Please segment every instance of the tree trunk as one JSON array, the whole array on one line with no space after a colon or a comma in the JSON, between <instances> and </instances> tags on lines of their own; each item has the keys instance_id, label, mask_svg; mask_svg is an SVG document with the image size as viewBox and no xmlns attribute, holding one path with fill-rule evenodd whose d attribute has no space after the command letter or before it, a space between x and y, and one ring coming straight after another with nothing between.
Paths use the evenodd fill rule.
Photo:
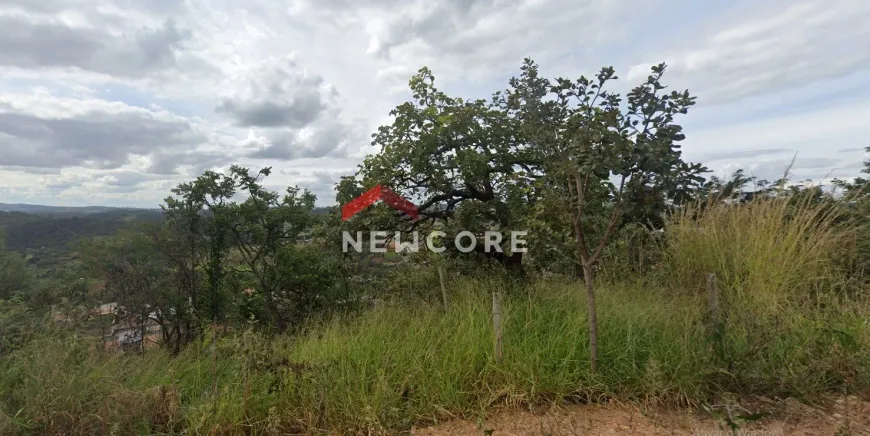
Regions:
<instances>
[{"instance_id":1,"label":"tree trunk","mask_svg":"<svg viewBox=\"0 0 870 436\"><path fill-rule=\"evenodd\" d=\"M583 270L587 299L589 326L589 341L590 363L590 368L593 373L597 372L598 361L597 342L598 331L597 312L595 298L593 279L593 270L589 262L583 262Z\"/></svg>"},{"instance_id":2,"label":"tree trunk","mask_svg":"<svg viewBox=\"0 0 870 436\"><path fill-rule=\"evenodd\" d=\"M267 311L272 318L275 325L279 332L285 332L287 327L286 323L283 318L278 311L277 307L271 294L271 292L266 292L265 297L266 307Z\"/></svg>"},{"instance_id":3,"label":"tree trunk","mask_svg":"<svg viewBox=\"0 0 870 436\"><path fill-rule=\"evenodd\" d=\"M277 304L275 303L272 291L267 285L265 281L262 277L259 277L259 282L262 288L266 310L279 332L283 333L286 329L286 323L278 310Z\"/></svg>"},{"instance_id":4,"label":"tree trunk","mask_svg":"<svg viewBox=\"0 0 870 436\"><path fill-rule=\"evenodd\" d=\"M183 328L181 319L177 318L175 322L172 330L169 335L170 341L174 342L172 351L172 355L175 356L179 354L181 350L183 343Z\"/></svg>"}]
</instances>

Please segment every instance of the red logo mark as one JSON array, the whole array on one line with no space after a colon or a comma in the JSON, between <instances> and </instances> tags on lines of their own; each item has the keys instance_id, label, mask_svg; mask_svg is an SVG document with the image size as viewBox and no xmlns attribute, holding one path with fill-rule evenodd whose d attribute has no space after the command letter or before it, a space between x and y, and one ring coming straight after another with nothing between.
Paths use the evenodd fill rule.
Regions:
<instances>
[{"instance_id":1,"label":"red logo mark","mask_svg":"<svg viewBox=\"0 0 870 436\"><path fill-rule=\"evenodd\" d=\"M408 200L389 189L380 185L376 185L365 193L357 197L353 200L342 207L342 220L346 221L354 215L370 206L378 200L382 200L394 208L406 214L416 221L419 215L417 206Z\"/></svg>"}]
</instances>

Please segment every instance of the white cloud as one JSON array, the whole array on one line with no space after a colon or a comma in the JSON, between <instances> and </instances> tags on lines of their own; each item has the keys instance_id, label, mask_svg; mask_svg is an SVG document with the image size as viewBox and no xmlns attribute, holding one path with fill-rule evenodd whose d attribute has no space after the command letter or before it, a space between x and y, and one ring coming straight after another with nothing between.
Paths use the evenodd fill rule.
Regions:
<instances>
[{"instance_id":1,"label":"white cloud","mask_svg":"<svg viewBox=\"0 0 870 436\"><path fill-rule=\"evenodd\" d=\"M61 168L68 166L81 166L99 168L119 168L127 163L131 155L156 156L175 153L181 150L195 150L207 140L192 122L162 110L150 110L92 98L57 98L39 90L30 94L0 94L0 161L5 165L28 167Z\"/></svg>"},{"instance_id":2,"label":"white cloud","mask_svg":"<svg viewBox=\"0 0 870 436\"><path fill-rule=\"evenodd\" d=\"M275 167L269 185L301 184L316 191L322 204L332 203L331 185L343 174L351 174L365 153L373 152L369 135L389 120L388 112L407 97L407 79L424 64L433 70L443 90L464 97L486 97L505 86L526 56L537 60L545 75L575 78L612 64L625 79L618 86L626 89L647 74L649 63L670 62L666 83L699 94L699 104L686 118L686 157L703 159L719 172L739 167L771 173L798 152L797 174L824 178L827 165L846 175L862 160L863 123L870 115L868 78L860 76L870 59L861 42L870 39L870 4L861 0L738 2L723 13L714 13L688 0L657 0L642 3L619 0L287 0L86 1L82 0L5 0L0 7L0 200L64 204L90 203L156 206L172 186L207 169L225 169L230 163ZM838 93L836 100L819 89Z\"/></svg>"},{"instance_id":3,"label":"white cloud","mask_svg":"<svg viewBox=\"0 0 870 436\"><path fill-rule=\"evenodd\" d=\"M870 103L866 101L837 107L708 129L702 129L687 138L685 146L685 158L704 162L720 174L742 168L751 170L759 177L771 179L781 176L782 171L796 155L792 175L797 179L828 177L848 177L856 175L862 164L864 146L868 145L866 139L867 120L870 116Z\"/></svg>"},{"instance_id":4,"label":"white cloud","mask_svg":"<svg viewBox=\"0 0 870 436\"><path fill-rule=\"evenodd\" d=\"M669 63L672 82L696 91L706 104L727 103L762 93L768 93L849 74L860 70L870 64L870 52L864 47L870 38L870 3L862 0L811 0L798 2L777 2L775 8L751 4L745 7L738 19L729 24L715 26L708 34L689 39L683 48L652 53L655 57L646 63L637 64L629 70L628 79L639 80L647 74L649 63L665 60Z\"/></svg>"}]
</instances>

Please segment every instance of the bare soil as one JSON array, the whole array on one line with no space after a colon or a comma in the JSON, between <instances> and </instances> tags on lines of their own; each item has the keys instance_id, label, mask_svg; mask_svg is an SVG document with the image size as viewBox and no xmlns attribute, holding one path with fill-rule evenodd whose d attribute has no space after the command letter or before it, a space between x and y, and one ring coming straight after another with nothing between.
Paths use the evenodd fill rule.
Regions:
<instances>
[{"instance_id":1,"label":"bare soil","mask_svg":"<svg viewBox=\"0 0 870 436\"><path fill-rule=\"evenodd\" d=\"M810 406L793 399L775 400L764 397L755 397L694 410L678 410L646 407L638 404L608 404L580 405L528 411L495 411L481 421L459 420L412 430L411 434L417 436L472 435L486 436L529 435L539 436L632 434L639 435L752 435L763 436L820 435L831 436L870 435L870 401L854 396L822 399ZM729 412L736 429L728 425ZM749 419L741 420L740 415Z\"/></svg>"}]
</instances>

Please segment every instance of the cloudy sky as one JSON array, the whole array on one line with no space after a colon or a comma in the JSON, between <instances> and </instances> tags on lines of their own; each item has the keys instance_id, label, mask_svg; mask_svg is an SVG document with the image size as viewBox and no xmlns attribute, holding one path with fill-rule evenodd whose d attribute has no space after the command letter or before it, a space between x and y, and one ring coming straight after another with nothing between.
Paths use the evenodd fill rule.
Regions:
<instances>
[{"instance_id":1,"label":"cloudy sky","mask_svg":"<svg viewBox=\"0 0 870 436\"><path fill-rule=\"evenodd\" d=\"M340 175L351 174L366 153L371 153L370 134L389 121L389 109L408 98L407 80L422 65L430 66L445 91L461 97L486 97L505 86L527 55L537 61L546 75L576 78L613 64L626 88L644 79L650 64L665 61L670 65L665 83L698 95L698 104L683 121L688 137L684 148L687 159L704 162L720 176L741 167L758 177L774 179L797 152L794 177L820 179L856 175L861 166L870 118L870 2L863 0L766 1L618 0L73 0L0 0L0 202L74 205L157 206L173 186L208 169L227 168L232 163L275 168L267 183L277 189L292 183L315 190L321 205L334 203L333 184Z\"/></svg>"}]
</instances>

